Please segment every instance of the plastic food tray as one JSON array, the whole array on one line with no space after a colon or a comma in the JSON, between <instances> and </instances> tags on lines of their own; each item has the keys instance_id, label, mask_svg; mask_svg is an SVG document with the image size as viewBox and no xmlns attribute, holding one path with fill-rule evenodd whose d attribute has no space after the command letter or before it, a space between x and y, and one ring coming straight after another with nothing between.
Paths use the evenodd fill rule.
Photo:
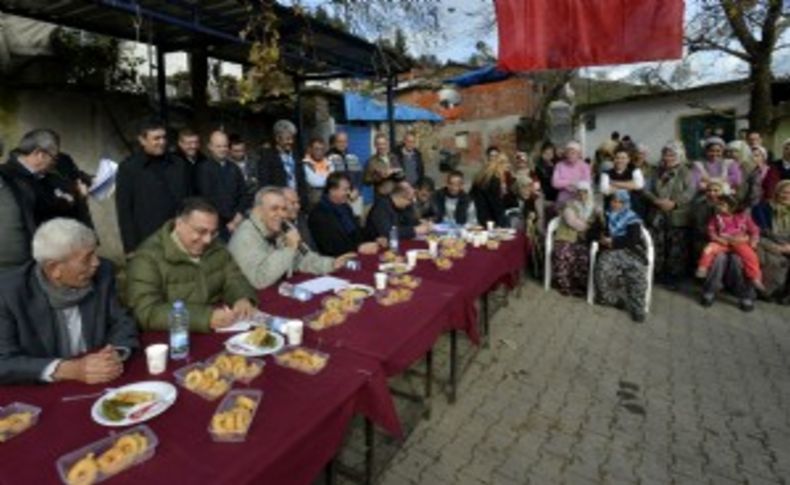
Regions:
<instances>
[{"instance_id":1,"label":"plastic food tray","mask_svg":"<svg viewBox=\"0 0 790 485\"><path fill-rule=\"evenodd\" d=\"M388 278L388 284L391 286L398 286L414 290L421 285L422 279L419 277L408 275L393 275ZM404 277L412 282L408 284L404 284L403 281Z\"/></svg>"},{"instance_id":2,"label":"plastic food tray","mask_svg":"<svg viewBox=\"0 0 790 485\"><path fill-rule=\"evenodd\" d=\"M315 331L319 331L334 327L345 323L347 316L345 313L340 313L340 318L337 323L331 324L332 325L323 324L318 321L319 316L325 311L323 310L319 310L308 315L302 318L306 326L311 329Z\"/></svg>"},{"instance_id":3,"label":"plastic food tray","mask_svg":"<svg viewBox=\"0 0 790 485\"><path fill-rule=\"evenodd\" d=\"M97 460L123 436L141 432L147 439L147 446L145 450L133 458L129 463L113 473L105 473L98 467L98 463L94 462L96 466L96 475L94 480L79 482L85 485L101 482L148 460L153 457L159 442L158 438L147 425L139 425L119 433L115 433L81 448L61 456L56 462L56 466L59 476L63 483L68 484L73 483L67 479L69 474L75 464L90 454Z\"/></svg>"},{"instance_id":4,"label":"plastic food tray","mask_svg":"<svg viewBox=\"0 0 790 485\"><path fill-rule=\"evenodd\" d=\"M41 412L41 408L27 404L18 402L14 402L4 407L0 408L0 419L19 413L31 413L31 421L26 425L13 429L8 429L4 431L0 431L0 442L5 442L29 429L37 424Z\"/></svg>"},{"instance_id":5,"label":"plastic food tray","mask_svg":"<svg viewBox=\"0 0 790 485\"><path fill-rule=\"evenodd\" d=\"M255 418L256 413L263 395L262 390L246 389L234 389L227 394L217 407L208 426L208 430L214 441L219 442L241 442L245 441L248 432ZM243 432L235 433L219 433L212 428L213 417L220 413L228 411L234 408L237 396L245 396L255 401L255 406L252 410L250 424Z\"/></svg>"},{"instance_id":6,"label":"plastic food tray","mask_svg":"<svg viewBox=\"0 0 790 485\"><path fill-rule=\"evenodd\" d=\"M226 379L244 384L248 384L263 373L265 365L265 361L261 359L241 356L235 356L231 358L242 358L247 366L255 365L258 369L258 371L245 377L236 377L235 374L220 371L222 376ZM221 352L207 359L203 362L205 366L211 366L217 358L223 355L232 356L232 354L225 352Z\"/></svg>"},{"instance_id":7,"label":"plastic food tray","mask_svg":"<svg viewBox=\"0 0 790 485\"><path fill-rule=\"evenodd\" d=\"M316 350L303 347L294 347L286 350L275 355L275 361L278 365L311 375L317 374L327 366L330 357L329 354ZM295 365L290 361L287 360L287 356L297 351L301 351L322 357L324 360L321 366L313 368L307 368Z\"/></svg>"},{"instance_id":8,"label":"plastic food tray","mask_svg":"<svg viewBox=\"0 0 790 485\"><path fill-rule=\"evenodd\" d=\"M331 304L330 302L335 301L339 311L346 314L349 313L356 313L361 309L362 305L362 300L345 300L339 296L333 296L328 296L322 299L322 309L328 309Z\"/></svg>"},{"instance_id":9,"label":"plastic food tray","mask_svg":"<svg viewBox=\"0 0 790 485\"><path fill-rule=\"evenodd\" d=\"M187 375L191 370L196 369L204 370L206 367L205 363L199 362L182 367L174 372L174 376L178 384L185 389L198 395L209 401L214 401L225 393L214 395L198 390L194 390L187 388L185 380ZM221 376L219 380L225 382L229 391L233 381L222 377Z\"/></svg>"}]
</instances>

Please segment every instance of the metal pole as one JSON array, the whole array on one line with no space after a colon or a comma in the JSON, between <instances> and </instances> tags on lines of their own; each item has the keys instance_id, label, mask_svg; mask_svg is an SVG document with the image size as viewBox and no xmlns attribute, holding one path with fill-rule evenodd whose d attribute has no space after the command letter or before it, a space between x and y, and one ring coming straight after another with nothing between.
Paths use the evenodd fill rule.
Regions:
<instances>
[{"instance_id":1,"label":"metal pole","mask_svg":"<svg viewBox=\"0 0 790 485\"><path fill-rule=\"evenodd\" d=\"M166 126L168 122L168 112L166 92L166 71L165 54L164 50L161 46L157 46L156 49L157 77L157 89L159 105L159 114L162 121Z\"/></svg>"},{"instance_id":2,"label":"metal pole","mask_svg":"<svg viewBox=\"0 0 790 485\"><path fill-rule=\"evenodd\" d=\"M295 117L297 128L297 137L296 141L297 153L303 156L305 145L305 138L303 116L302 82L302 79L298 76L293 76L294 91L296 96Z\"/></svg>"},{"instance_id":3,"label":"metal pole","mask_svg":"<svg viewBox=\"0 0 790 485\"><path fill-rule=\"evenodd\" d=\"M389 138L391 150L394 150L396 143L395 134L394 113L395 109L394 102L394 93L395 79L393 75L388 75L386 83L386 91L387 113L387 118L389 134Z\"/></svg>"}]
</instances>

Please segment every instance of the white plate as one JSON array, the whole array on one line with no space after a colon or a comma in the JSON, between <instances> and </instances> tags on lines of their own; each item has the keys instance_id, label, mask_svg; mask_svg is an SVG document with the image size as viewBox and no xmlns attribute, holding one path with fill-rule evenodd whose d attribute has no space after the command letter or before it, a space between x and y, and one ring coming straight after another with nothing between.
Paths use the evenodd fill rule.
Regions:
<instances>
[{"instance_id":1,"label":"white plate","mask_svg":"<svg viewBox=\"0 0 790 485\"><path fill-rule=\"evenodd\" d=\"M168 409L175 402L178 392L175 386L170 383L163 381L144 381L127 385L116 389L102 396L95 401L91 409L91 417L97 423L104 426L113 427L120 427L138 424L149 420L159 415ZM133 391L152 392L158 395L157 399L154 401L143 403L127 409L126 412L127 418L119 421L112 421L104 417L101 411L101 403L108 399L112 399L118 392ZM146 408L150 409L137 419L132 419L128 417L137 411Z\"/></svg>"},{"instance_id":2,"label":"white plate","mask_svg":"<svg viewBox=\"0 0 790 485\"><path fill-rule=\"evenodd\" d=\"M275 344L271 347L260 347L247 344L244 340L253 332L246 332L237 334L230 338L225 343L226 350L231 353L248 357L254 357L267 355L275 353L282 349L285 343L283 336L275 332L269 332L275 339Z\"/></svg>"},{"instance_id":3,"label":"white plate","mask_svg":"<svg viewBox=\"0 0 790 485\"><path fill-rule=\"evenodd\" d=\"M374 288L370 286L362 284L351 284L345 287L335 289L334 292L337 295L341 295L344 291L349 290L358 290L366 292L366 297L374 296L375 292Z\"/></svg>"}]
</instances>

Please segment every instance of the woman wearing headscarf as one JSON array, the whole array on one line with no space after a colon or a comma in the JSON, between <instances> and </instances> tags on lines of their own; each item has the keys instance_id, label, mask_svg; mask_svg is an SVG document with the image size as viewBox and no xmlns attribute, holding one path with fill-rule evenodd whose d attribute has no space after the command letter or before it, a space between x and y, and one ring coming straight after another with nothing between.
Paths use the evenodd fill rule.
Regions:
<instances>
[{"instance_id":1,"label":"woman wearing headscarf","mask_svg":"<svg viewBox=\"0 0 790 485\"><path fill-rule=\"evenodd\" d=\"M691 246L692 252L690 255L695 262L701 253L703 248L707 242L707 225L710 218L715 212L716 206L721 196L732 195L732 191L729 185L725 182L719 180L715 180L706 185L706 189L702 197L697 196L692 202L691 212L692 240L693 242Z\"/></svg>"},{"instance_id":2,"label":"woman wearing headscarf","mask_svg":"<svg viewBox=\"0 0 790 485\"><path fill-rule=\"evenodd\" d=\"M498 154L489 159L486 164L476 175L472 185L471 195L475 205L478 223L485 226L488 221L492 221L498 227L507 227L508 223L505 212L508 207L508 189L512 179L508 159L504 154Z\"/></svg>"},{"instance_id":3,"label":"woman wearing headscarf","mask_svg":"<svg viewBox=\"0 0 790 485\"><path fill-rule=\"evenodd\" d=\"M761 146L756 146L751 148L750 167L745 173L745 177L738 198L742 203L743 207L748 208L754 207L762 201L763 197L763 183L769 169L768 162L768 155L766 149Z\"/></svg>"},{"instance_id":4,"label":"woman wearing headscarf","mask_svg":"<svg viewBox=\"0 0 790 485\"><path fill-rule=\"evenodd\" d=\"M641 236L641 219L630 207L630 196L627 190L617 190L611 199L609 209L606 213L604 230L599 240L602 249L595 267L594 280L599 301L605 304L625 308L635 322L643 322L645 318L646 267L647 263Z\"/></svg>"},{"instance_id":5,"label":"woman wearing headscarf","mask_svg":"<svg viewBox=\"0 0 790 485\"><path fill-rule=\"evenodd\" d=\"M776 185L781 181L790 179L790 139L786 139L782 146L782 157L778 160L772 162L763 182L763 200L772 200Z\"/></svg>"},{"instance_id":6,"label":"woman wearing headscarf","mask_svg":"<svg viewBox=\"0 0 790 485\"><path fill-rule=\"evenodd\" d=\"M576 184L580 182L591 182L591 172L590 167L582 158L581 145L577 142L572 141L566 145L565 154L565 158L560 162L556 164L552 176L552 186L558 191L557 200L557 209L561 210L565 203L573 198Z\"/></svg>"},{"instance_id":7,"label":"woman wearing headscarf","mask_svg":"<svg viewBox=\"0 0 790 485\"><path fill-rule=\"evenodd\" d=\"M689 267L691 212L691 204L695 191L690 171L681 161L681 155L675 143L669 143L661 150L661 161L649 191L644 193L649 205L648 216L648 226L654 241L655 249L655 265L657 278L672 288L676 288L678 282L686 273Z\"/></svg>"},{"instance_id":8,"label":"woman wearing headscarf","mask_svg":"<svg viewBox=\"0 0 790 485\"><path fill-rule=\"evenodd\" d=\"M583 296L586 292L589 262L589 248L587 234L595 218L595 206L591 186L587 180L576 184L574 192L574 198L566 204L561 213L559 226L554 236L554 249L552 253L552 262L554 286L564 295Z\"/></svg>"},{"instance_id":9,"label":"woman wearing headscarf","mask_svg":"<svg viewBox=\"0 0 790 485\"><path fill-rule=\"evenodd\" d=\"M735 191L742 184L742 172L738 162L729 158L723 158L725 146L724 140L716 136L706 139L704 144L705 160L694 162L692 171L693 181L698 192L701 195L705 193L708 184L714 181L725 182Z\"/></svg>"},{"instance_id":10,"label":"woman wearing headscarf","mask_svg":"<svg viewBox=\"0 0 790 485\"><path fill-rule=\"evenodd\" d=\"M753 216L761 231L761 239L757 249L763 272L763 280L766 295L776 298L781 304L790 305L790 180L785 180L777 183L772 201L760 203L753 210Z\"/></svg>"}]
</instances>

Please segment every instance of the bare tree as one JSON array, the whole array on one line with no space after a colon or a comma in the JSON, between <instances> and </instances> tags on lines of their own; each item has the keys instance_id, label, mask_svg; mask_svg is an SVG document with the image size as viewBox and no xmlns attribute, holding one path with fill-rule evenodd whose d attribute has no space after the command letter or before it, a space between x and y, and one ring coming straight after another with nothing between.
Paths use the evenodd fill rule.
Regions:
<instances>
[{"instance_id":1,"label":"bare tree","mask_svg":"<svg viewBox=\"0 0 790 485\"><path fill-rule=\"evenodd\" d=\"M771 99L771 85L773 80L772 63L775 53L789 44L779 44L779 40L790 25L790 20L782 11L782 0L698 0L700 10L693 15L686 27L686 36L685 41L690 54L701 51L719 51L740 59L748 65L751 88L749 123L751 128L767 134L774 131L776 122Z\"/></svg>"}]
</instances>

